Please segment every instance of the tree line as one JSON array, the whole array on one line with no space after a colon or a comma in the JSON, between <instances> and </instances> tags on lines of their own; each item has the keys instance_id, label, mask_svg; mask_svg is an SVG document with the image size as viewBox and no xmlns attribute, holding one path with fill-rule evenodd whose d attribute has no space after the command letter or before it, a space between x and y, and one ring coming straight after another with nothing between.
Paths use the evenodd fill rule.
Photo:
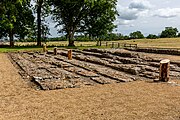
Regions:
<instances>
[{"instance_id":1,"label":"tree line","mask_svg":"<svg viewBox=\"0 0 180 120\"><path fill-rule=\"evenodd\" d=\"M142 31L136 31L129 34L130 35L125 37L128 39L141 39L145 38L150 39L165 38L171 38L180 37L180 33L178 33L178 29L177 28L169 27L165 27L165 28L159 35L149 34L149 35L145 37L141 32Z\"/></svg>"},{"instance_id":2,"label":"tree line","mask_svg":"<svg viewBox=\"0 0 180 120\"><path fill-rule=\"evenodd\" d=\"M122 40L138 39L145 39L143 38L151 39L166 38L171 38L180 37L180 33L178 33L178 29L177 28L169 27L165 27L165 29L158 35L150 34L146 36L145 37L141 31L137 31L133 32L128 35L124 35L120 33L109 33L102 36L97 40L100 40L107 41ZM74 37L74 40L77 41L90 41L95 40L91 38L91 37L83 35L78 35ZM60 36L62 37L53 38L49 38L48 41L66 41L66 37L64 36Z\"/></svg>"}]
</instances>

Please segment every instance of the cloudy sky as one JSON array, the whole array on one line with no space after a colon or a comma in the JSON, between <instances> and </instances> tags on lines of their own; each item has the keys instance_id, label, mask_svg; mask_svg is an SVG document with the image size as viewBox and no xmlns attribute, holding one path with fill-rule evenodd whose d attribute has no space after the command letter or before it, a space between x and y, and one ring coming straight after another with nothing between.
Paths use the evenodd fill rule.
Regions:
<instances>
[{"instance_id":1,"label":"cloudy sky","mask_svg":"<svg viewBox=\"0 0 180 120\"><path fill-rule=\"evenodd\" d=\"M125 35L129 35L129 33L133 32L138 30L142 32L145 36L149 34L154 34L158 35L166 27L176 27L180 32L180 0L118 0L117 6L117 10L118 10L120 16L118 16L116 21L114 23L118 26L116 30L119 33L121 33ZM53 37L54 37L58 36L57 33L56 29L52 28L54 27L53 23L50 22L50 26L51 30L50 31Z\"/></svg>"},{"instance_id":2,"label":"cloudy sky","mask_svg":"<svg viewBox=\"0 0 180 120\"><path fill-rule=\"evenodd\" d=\"M129 35L129 33L139 30L140 31L145 35L151 34L155 34L158 35L166 27L170 27L170 26L178 28L179 32L180 30L180 0L118 0L117 6L117 10L118 10L120 17L119 15L117 19L114 23L118 25L117 31L123 34Z\"/></svg>"}]
</instances>

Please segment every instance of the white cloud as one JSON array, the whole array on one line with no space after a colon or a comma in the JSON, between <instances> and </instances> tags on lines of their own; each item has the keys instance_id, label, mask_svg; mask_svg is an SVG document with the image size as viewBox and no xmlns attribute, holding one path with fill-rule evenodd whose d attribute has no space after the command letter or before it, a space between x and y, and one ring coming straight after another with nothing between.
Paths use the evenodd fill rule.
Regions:
<instances>
[{"instance_id":1,"label":"white cloud","mask_svg":"<svg viewBox=\"0 0 180 120\"><path fill-rule=\"evenodd\" d=\"M136 10L125 8L120 8L119 11L119 15L121 15L117 17L124 20L134 20L138 18L138 11Z\"/></svg>"},{"instance_id":2,"label":"white cloud","mask_svg":"<svg viewBox=\"0 0 180 120\"><path fill-rule=\"evenodd\" d=\"M148 15L148 14L150 10L151 7L152 9L153 5L151 5L149 1L145 0L134 0L127 6L129 7L124 7L120 5L117 5L117 9L119 13L120 16L118 17L119 19L128 20L135 20L140 16L144 16Z\"/></svg>"},{"instance_id":3,"label":"white cloud","mask_svg":"<svg viewBox=\"0 0 180 120\"><path fill-rule=\"evenodd\" d=\"M135 25L131 24L133 20L118 20L118 19L113 23L117 25L132 26L131 27Z\"/></svg>"},{"instance_id":4,"label":"white cloud","mask_svg":"<svg viewBox=\"0 0 180 120\"><path fill-rule=\"evenodd\" d=\"M161 8L163 9L159 9L154 12L154 16L156 16L164 18L170 18L180 16L180 8Z\"/></svg>"},{"instance_id":5,"label":"white cloud","mask_svg":"<svg viewBox=\"0 0 180 120\"><path fill-rule=\"evenodd\" d=\"M118 28L117 28L119 32L124 34L128 34L134 31L140 30L141 31L146 35L150 34L154 34L158 35L165 27L170 26L178 28L179 32L180 30L180 21L179 23L180 15L180 5L179 7L180 1L178 0L124 0L118 0L118 10L120 15L126 16L125 17L118 17L118 23L117 21ZM135 19L127 20L125 19L127 18L131 18L127 16L130 16ZM135 17L132 16L133 13Z\"/></svg>"},{"instance_id":6,"label":"white cloud","mask_svg":"<svg viewBox=\"0 0 180 120\"><path fill-rule=\"evenodd\" d=\"M117 9L119 13L119 17L118 15L116 22L114 23L117 25L124 25L130 27L134 27L133 21L138 19L139 17L144 16L148 16L149 14L150 8L152 8L152 6L149 1L145 0L135 0L131 1L128 5L128 6L125 7L120 5L120 2L117 6Z\"/></svg>"},{"instance_id":7,"label":"white cloud","mask_svg":"<svg viewBox=\"0 0 180 120\"><path fill-rule=\"evenodd\" d=\"M144 10L152 8L152 6L149 1L145 0L133 0L129 5L130 10L131 9Z\"/></svg>"}]
</instances>

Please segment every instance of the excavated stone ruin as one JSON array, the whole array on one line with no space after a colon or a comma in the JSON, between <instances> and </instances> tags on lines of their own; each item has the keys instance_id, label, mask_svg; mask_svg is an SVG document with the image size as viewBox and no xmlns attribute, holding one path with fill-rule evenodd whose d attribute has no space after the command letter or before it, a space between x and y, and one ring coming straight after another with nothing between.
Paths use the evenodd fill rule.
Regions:
<instances>
[{"instance_id":1,"label":"excavated stone ruin","mask_svg":"<svg viewBox=\"0 0 180 120\"><path fill-rule=\"evenodd\" d=\"M80 50L73 50L73 60L68 60L67 55L67 50L63 49L57 51L57 55L53 55L53 51L49 51L48 53L34 52L27 52L9 53L9 55L19 68L19 72L23 78L34 83L37 89L48 90L67 88L71 88L102 84L107 84L125 82L129 82L139 80L152 80L158 78L159 74L159 62L161 59L147 57L136 52L125 51L121 49L86 49L82 51ZM180 67L179 63L173 62L170 67L171 71L170 74L171 77L176 78L180 77Z\"/></svg>"}]
</instances>

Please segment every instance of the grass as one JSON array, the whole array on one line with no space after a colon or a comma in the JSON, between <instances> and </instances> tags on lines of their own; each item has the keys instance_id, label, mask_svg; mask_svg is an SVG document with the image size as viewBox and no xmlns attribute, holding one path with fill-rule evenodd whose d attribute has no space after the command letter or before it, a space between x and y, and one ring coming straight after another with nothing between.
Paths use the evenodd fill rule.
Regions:
<instances>
[{"instance_id":1,"label":"grass","mask_svg":"<svg viewBox=\"0 0 180 120\"><path fill-rule=\"evenodd\" d=\"M37 50L35 51L39 50L38 51L42 49L39 47L12 47L14 48L8 47L3 47L5 48L0 48L0 52L2 53L3 52L10 52L23 51L30 51Z\"/></svg>"},{"instance_id":2,"label":"grass","mask_svg":"<svg viewBox=\"0 0 180 120\"><path fill-rule=\"evenodd\" d=\"M51 42L46 42L47 46L68 46L68 41L53 41ZM86 46L95 46L97 42L96 41L90 42L83 42L75 41L75 46L83 46L81 45ZM36 42L16 42L15 45L20 46L35 46L36 44ZM43 41L42 44L45 44Z\"/></svg>"},{"instance_id":3,"label":"grass","mask_svg":"<svg viewBox=\"0 0 180 120\"><path fill-rule=\"evenodd\" d=\"M163 48L176 49L180 49L180 38L161 38L159 39L141 39L133 40L119 41L122 42L129 43L138 44L138 47L149 48Z\"/></svg>"},{"instance_id":4,"label":"grass","mask_svg":"<svg viewBox=\"0 0 180 120\"><path fill-rule=\"evenodd\" d=\"M129 40L111 41L106 41L110 43L115 42L123 43L136 44L139 46L137 47L146 48L158 48L175 49L180 49L180 38L162 38L158 39L141 39ZM96 41L92 42L81 42L75 41L75 46L78 46L76 47L68 47L68 42L66 41L61 41L59 42L47 42L48 49L52 49L55 45L56 46L64 48L78 49L93 48L107 48L104 46L96 46L97 42ZM0 52L5 52L22 51L30 51L34 50L38 51L42 50L42 47L38 47L34 45L37 43L33 42L18 42L14 44L19 47L16 47L12 48L8 47L0 48ZM105 45L105 41L104 41L101 43Z\"/></svg>"},{"instance_id":5,"label":"grass","mask_svg":"<svg viewBox=\"0 0 180 120\"><path fill-rule=\"evenodd\" d=\"M43 49L43 47L38 47L33 45L31 46L20 46L10 47L6 47L0 48L0 53L8 52L12 52L25 51L42 51ZM63 46L56 46L59 48L74 49L79 49L94 48L102 48L102 49L107 47L103 46L99 46L93 45L95 46L77 46L73 47ZM55 47L53 46L47 46L48 51L49 50L51 50Z\"/></svg>"}]
</instances>

